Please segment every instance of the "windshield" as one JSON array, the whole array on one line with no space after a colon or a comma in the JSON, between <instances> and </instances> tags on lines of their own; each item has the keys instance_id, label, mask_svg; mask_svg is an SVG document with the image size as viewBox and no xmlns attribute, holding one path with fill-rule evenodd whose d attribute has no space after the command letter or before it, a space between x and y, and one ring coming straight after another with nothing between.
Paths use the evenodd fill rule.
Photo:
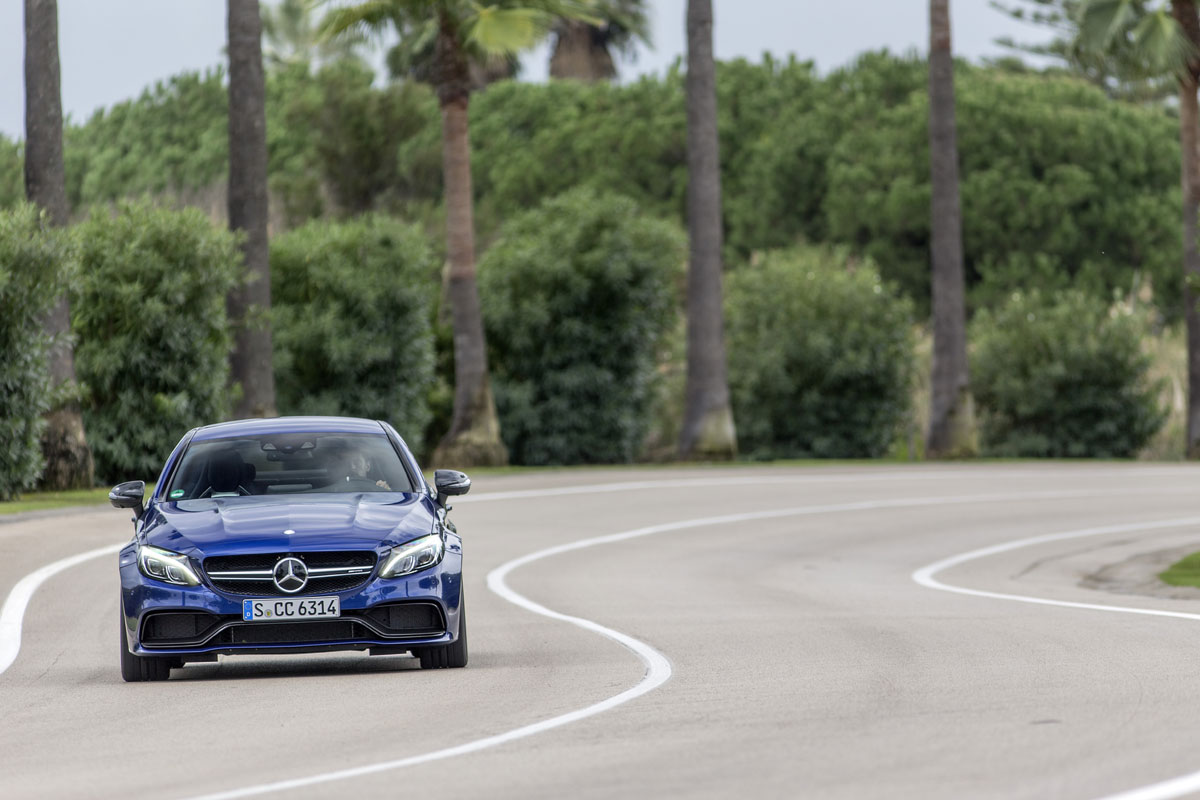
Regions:
<instances>
[{"instance_id":1,"label":"windshield","mask_svg":"<svg viewBox=\"0 0 1200 800\"><path fill-rule=\"evenodd\" d=\"M187 449L167 491L168 500L306 493L412 492L413 488L401 459L385 435L333 433L288 433L193 442Z\"/></svg>"}]
</instances>

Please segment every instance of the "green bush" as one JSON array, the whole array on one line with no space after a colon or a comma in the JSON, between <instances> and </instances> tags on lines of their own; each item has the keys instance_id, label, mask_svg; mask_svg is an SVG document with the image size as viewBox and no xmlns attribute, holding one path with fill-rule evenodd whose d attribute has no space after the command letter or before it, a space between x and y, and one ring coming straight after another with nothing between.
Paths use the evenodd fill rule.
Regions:
<instances>
[{"instance_id":1,"label":"green bush","mask_svg":"<svg viewBox=\"0 0 1200 800\"><path fill-rule=\"evenodd\" d=\"M1074 286L1104 298L1142 278L1151 277L1159 309L1174 316L1181 311L1178 123L1161 111L1113 102L1100 89L1075 80L960 66L956 84L965 267L972 304L979 308L1000 303L1013 291L1033 284L1052 291ZM927 92L914 92L906 102L842 136L829 161L829 192L825 200L830 237L879 260L886 279L893 280L927 312L929 295L930 201Z\"/></svg>"},{"instance_id":2,"label":"green bush","mask_svg":"<svg viewBox=\"0 0 1200 800\"><path fill-rule=\"evenodd\" d=\"M44 333L40 316L49 309L64 286L63 280L69 265L69 256L63 234L48 229L35 206L20 203L10 210L0 212L0 384L0 500L8 500L24 489L33 487L44 466L39 443L43 415L51 404L51 383L47 356L50 342Z\"/></svg>"},{"instance_id":3,"label":"green bush","mask_svg":"<svg viewBox=\"0 0 1200 800\"><path fill-rule=\"evenodd\" d=\"M146 89L138 99L121 102L105 111L96 111L84 125L65 127L64 138L68 194L74 208L85 208L95 203L175 189L204 187L228 176L228 150L227 97L222 69L198 73L182 73Z\"/></svg>"},{"instance_id":4,"label":"green bush","mask_svg":"<svg viewBox=\"0 0 1200 800\"><path fill-rule=\"evenodd\" d=\"M390 421L413 448L419 448L430 416L428 397L434 377L434 349L431 310L437 293L437 267L426 239L417 228L379 216L366 216L344 223L314 222L275 238L271 244L271 258L277 403L281 413L349 415Z\"/></svg>"},{"instance_id":5,"label":"green bush","mask_svg":"<svg viewBox=\"0 0 1200 800\"><path fill-rule=\"evenodd\" d=\"M983 452L988 455L1030 457L1133 457L1161 427L1167 414L1158 404L1159 388L1148 379L1151 358L1142 352L1141 340L1146 330L1145 318L1118 307L1111 312L1107 304L1079 291L1069 291L1054 299L1041 293L1015 294L1000 309L980 312L970 326L972 390L977 404Z\"/></svg>"},{"instance_id":6,"label":"green bush","mask_svg":"<svg viewBox=\"0 0 1200 800\"><path fill-rule=\"evenodd\" d=\"M512 219L481 262L479 279L491 368L502 432L514 464L547 464L629 462L638 454L646 432L657 347L675 318L677 284L685 254L683 236L676 225L645 216L631 199L580 189L546 202L539 208Z\"/></svg>"},{"instance_id":7,"label":"green bush","mask_svg":"<svg viewBox=\"0 0 1200 800\"><path fill-rule=\"evenodd\" d=\"M16 206L24 197L24 184L23 171L24 167L23 146L20 142L13 141L0 134L0 209L7 209Z\"/></svg>"},{"instance_id":8,"label":"green bush","mask_svg":"<svg viewBox=\"0 0 1200 800\"><path fill-rule=\"evenodd\" d=\"M915 358L911 323L912 305L883 283L872 263L855 261L842 250L804 248L770 253L762 262L734 272L727 281L726 305L730 384L740 449L751 458L811 457L826 458L869 458L884 455L907 419Z\"/></svg>"},{"instance_id":9,"label":"green bush","mask_svg":"<svg viewBox=\"0 0 1200 800\"><path fill-rule=\"evenodd\" d=\"M215 227L197 210L170 211L142 203L121 203L115 215L99 212L75 228L82 271L72 296L72 327L77 336L76 369L84 391L84 418L98 476L106 481L154 477L166 456L188 428L221 420L228 412L228 357L231 344L224 302L240 271L241 258L234 236Z\"/></svg>"}]
</instances>

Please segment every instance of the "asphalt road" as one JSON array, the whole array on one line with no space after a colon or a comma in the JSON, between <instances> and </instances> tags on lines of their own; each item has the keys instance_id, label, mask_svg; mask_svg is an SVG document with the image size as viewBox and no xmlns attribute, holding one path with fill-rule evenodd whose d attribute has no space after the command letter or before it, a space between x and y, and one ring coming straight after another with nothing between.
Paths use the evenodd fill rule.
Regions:
<instances>
[{"instance_id":1,"label":"asphalt road","mask_svg":"<svg viewBox=\"0 0 1200 800\"><path fill-rule=\"evenodd\" d=\"M267 797L613 798L626 796L816 798L1096 798L1149 786L1146 798L1183 796L1191 784L1158 785L1200 771L1200 594L1177 598L1118 593L1080 585L1088 575L1200 547L1200 470L1187 465L979 465L975 466L594 470L483 477L452 513L465 540L471 665L463 670L421 671L405 656L231 657L174 671L166 684L124 684L117 668L116 555L84 561L47 579L28 602L18 656L0 676L0 797L192 797L295 782ZM26 575L55 560L128 539L128 513L108 509L0 524L0 601ZM638 535L543 557L510 569L505 586L546 609L609 627L666 656L670 678L643 695L580 719L560 718L663 678L632 650L595 631L515 605L488 588L490 571L544 548L651 527ZM548 720L558 726L515 739L508 732ZM474 750L432 760L420 756L474 742ZM948 559L1033 537L1074 534ZM913 573L940 562L945 567L917 582Z\"/></svg>"}]
</instances>

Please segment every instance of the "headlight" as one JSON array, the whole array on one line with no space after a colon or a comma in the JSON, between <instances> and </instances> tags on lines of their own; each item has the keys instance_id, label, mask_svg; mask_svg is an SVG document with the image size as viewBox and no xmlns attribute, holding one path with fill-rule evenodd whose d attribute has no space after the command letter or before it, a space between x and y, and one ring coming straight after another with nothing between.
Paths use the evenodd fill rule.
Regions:
<instances>
[{"instance_id":1,"label":"headlight","mask_svg":"<svg viewBox=\"0 0 1200 800\"><path fill-rule=\"evenodd\" d=\"M199 584L200 580L189 564L188 558L181 554L146 545L138 547L138 562L140 570L145 576L169 583L180 585L195 586Z\"/></svg>"},{"instance_id":2,"label":"headlight","mask_svg":"<svg viewBox=\"0 0 1200 800\"><path fill-rule=\"evenodd\" d=\"M440 534L432 534L415 540L394 550L387 559L379 577L388 578L401 577L430 567L440 562L444 552L444 544Z\"/></svg>"}]
</instances>

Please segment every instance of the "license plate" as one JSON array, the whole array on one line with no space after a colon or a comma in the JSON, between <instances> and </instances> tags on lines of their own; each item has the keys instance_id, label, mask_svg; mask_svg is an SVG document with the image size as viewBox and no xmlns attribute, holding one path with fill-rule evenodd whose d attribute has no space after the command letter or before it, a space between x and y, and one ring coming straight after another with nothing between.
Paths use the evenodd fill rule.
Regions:
<instances>
[{"instance_id":1,"label":"license plate","mask_svg":"<svg viewBox=\"0 0 1200 800\"><path fill-rule=\"evenodd\" d=\"M243 601L243 620L249 622L326 618L335 618L340 616L340 604L337 596L283 599L278 598L248 599Z\"/></svg>"}]
</instances>

